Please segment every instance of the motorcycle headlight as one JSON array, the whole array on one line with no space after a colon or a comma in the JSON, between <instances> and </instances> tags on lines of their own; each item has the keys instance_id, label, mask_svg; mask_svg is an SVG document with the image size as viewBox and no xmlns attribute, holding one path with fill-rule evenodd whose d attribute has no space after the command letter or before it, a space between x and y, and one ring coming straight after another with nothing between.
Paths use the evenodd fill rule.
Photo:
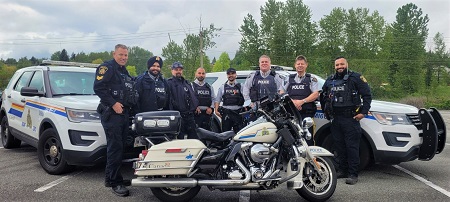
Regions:
<instances>
[{"instance_id":1,"label":"motorcycle headlight","mask_svg":"<svg viewBox=\"0 0 450 202\"><path fill-rule=\"evenodd\" d=\"M76 123L83 122L100 122L100 116L96 111L92 110L83 110L66 108L66 111L68 119L71 122L78 122Z\"/></svg>"},{"instance_id":2,"label":"motorcycle headlight","mask_svg":"<svg viewBox=\"0 0 450 202\"><path fill-rule=\"evenodd\" d=\"M372 114L379 123L385 125L394 125L399 124L408 125L412 124L405 114L386 113L380 112L371 112Z\"/></svg>"}]
</instances>

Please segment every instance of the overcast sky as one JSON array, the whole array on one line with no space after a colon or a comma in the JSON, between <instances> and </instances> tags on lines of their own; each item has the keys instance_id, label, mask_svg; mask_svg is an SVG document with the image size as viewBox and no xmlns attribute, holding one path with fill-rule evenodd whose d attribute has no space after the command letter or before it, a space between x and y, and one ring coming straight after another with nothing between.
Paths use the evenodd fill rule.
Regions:
<instances>
[{"instance_id":1,"label":"overcast sky","mask_svg":"<svg viewBox=\"0 0 450 202\"><path fill-rule=\"evenodd\" d=\"M211 58L217 57L223 52L227 52L232 59L239 46L240 36L238 29L247 13L252 14L259 24L260 17L259 8L264 4L264 0L131 0L40 0L0 0L0 59L26 57L49 58L53 52L65 49L70 53L111 51L116 43L122 43L129 46L139 46L157 55L161 55L161 50L169 41L169 33L172 40L181 45L186 33L198 33L201 19L202 25L207 26L212 23L217 27L221 27L223 31L217 32L220 36L214 39L216 46L205 53ZM412 2L422 9L423 13L428 15L430 20L428 24L429 32L427 43L429 48L435 34L439 32L443 34L448 49L450 45L450 0L304 0L303 2L312 10L312 21L319 21L324 15L328 15L333 8L340 7L345 9L356 8L369 8L371 12L377 10L385 19L388 23L394 23L397 9L406 4Z\"/></svg>"}]
</instances>

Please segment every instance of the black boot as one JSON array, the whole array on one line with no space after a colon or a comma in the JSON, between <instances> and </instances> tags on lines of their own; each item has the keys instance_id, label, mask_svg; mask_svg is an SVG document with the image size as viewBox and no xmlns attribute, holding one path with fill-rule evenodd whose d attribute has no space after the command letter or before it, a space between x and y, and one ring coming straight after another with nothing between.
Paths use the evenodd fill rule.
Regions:
<instances>
[{"instance_id":1,"label":"black boot","mask_svg":"<svg viewBox=\"0 0 450 202\"><path fill-rule=\"evenodd\" d=\"M113 186L112 188L112 192L118 196L123 197L125 197L129 195L129 190L123 185L116 185L118 186Z\"/></svg>"}]
</instances>

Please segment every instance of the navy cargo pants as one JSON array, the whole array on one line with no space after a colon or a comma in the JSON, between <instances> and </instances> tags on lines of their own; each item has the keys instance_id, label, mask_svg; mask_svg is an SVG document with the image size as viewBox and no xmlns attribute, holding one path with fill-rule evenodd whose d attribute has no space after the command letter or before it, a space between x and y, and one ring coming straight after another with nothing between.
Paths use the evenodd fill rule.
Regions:
<instances>
[{"instance_id":1,"label":"navy cargo pants","mask_svg":"<svg viewBox=\"0 0 450 202\"><path fill-rule=\"evenodd\" d=\"M121 164L122 166L123 151L124 145L128 134L129 126L129 119L128 110L124 110L124 114L116 114L113 112L110 116L106 118L102 117L102 125L105 131L107 143L107 159L105 171L105 181L113 186L119 185L123 185L123 178L120 172Z\"/></svg>"},{"instance_id":2,"label":"navy cargo pants","mask_svg":"<svg viewBox=\"0 0 450 202\"><path fill-rule=\"evenodd\" d=\"M360 164L359 155L359 149L362 130L359 121L357 121L351 116L338 115L334 115L331 126L331 132L334 142L334 149L336 150L338 157L338 170L343 173L348 173L349 176L358 176L359 164Z\"/></svg>"}]
</instances>

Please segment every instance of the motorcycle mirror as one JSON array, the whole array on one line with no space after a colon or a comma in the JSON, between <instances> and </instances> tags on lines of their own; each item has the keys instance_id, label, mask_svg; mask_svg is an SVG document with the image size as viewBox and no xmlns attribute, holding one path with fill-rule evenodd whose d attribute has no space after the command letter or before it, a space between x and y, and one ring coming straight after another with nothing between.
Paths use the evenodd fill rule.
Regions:
<instances>
[{"instance_id":1,"label":"motorcycle mirror","mask_svg":"<svg viewBox=\"0 0 450 202\"><path fill-rule=\"evenodd\" d=\"M312 118L311 117L307 117L303 119L302 124L303 129L307 130L309 128L314 125L314 122Z\"/></svg>"}]
</instances>

